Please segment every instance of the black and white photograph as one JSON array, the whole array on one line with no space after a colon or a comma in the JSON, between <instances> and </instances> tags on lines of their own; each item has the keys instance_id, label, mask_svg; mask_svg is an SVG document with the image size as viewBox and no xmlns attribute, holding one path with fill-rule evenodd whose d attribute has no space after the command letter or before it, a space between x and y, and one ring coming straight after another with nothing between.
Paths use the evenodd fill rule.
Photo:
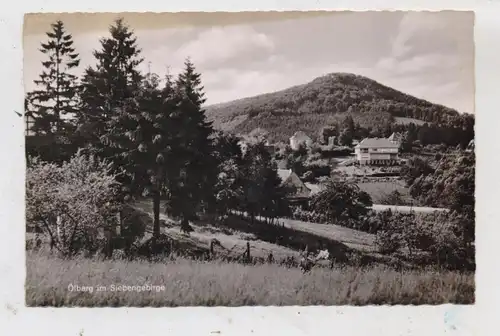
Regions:
<instances>
[{"instance_id":1,"label":"black and white photograph","mask_svg":"<svg viewBox=\"0 0 500 336\"><path fill-rule=\"evenodd\" d=\"M25 198L26 250L25 304L29 307L179 307L431 305L475 303L475 136L474 11L343 11L134 13L41 13L24 15L23 45L24 121L26 164Z\"/></svg>"}]
</instances>

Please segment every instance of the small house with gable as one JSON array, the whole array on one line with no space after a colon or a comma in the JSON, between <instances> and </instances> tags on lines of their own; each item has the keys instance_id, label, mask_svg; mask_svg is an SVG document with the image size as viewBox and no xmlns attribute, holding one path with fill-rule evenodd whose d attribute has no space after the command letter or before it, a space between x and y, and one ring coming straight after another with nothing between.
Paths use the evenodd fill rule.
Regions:
<instances>
[{"instance_id":1,"label":"small house with gable","mask_svg":"<svg viewBox=\"0 0 500 336\"><path fill-rule=\"evenodd\" d=\"M278 169L277 172L282 182L282 186L283 186L287 189L289 194L291 198L304 198L309 197L311 191L306 185L300 178L299 176L290 169Z\"/></svg>"}]
</instances>

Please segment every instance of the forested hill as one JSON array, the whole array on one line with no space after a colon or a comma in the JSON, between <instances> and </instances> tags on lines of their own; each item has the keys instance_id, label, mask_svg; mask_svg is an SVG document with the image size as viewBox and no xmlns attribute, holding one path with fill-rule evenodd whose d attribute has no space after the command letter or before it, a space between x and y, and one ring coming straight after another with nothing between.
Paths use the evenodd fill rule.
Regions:
<instances>
[{"instance_id":1,"label":"forested hill","mask_svg":"<svg viewBox=\"0 0 500 336\"><path fill-rule=\"evenodd\" d=\"M450 108L419 99L386 86L366 77L347 73L332 73L315 79L309 83L296 86L280 91L237 100L207 107L207 116L214 121L214 125L218 128L235 131L239 133L247 133L257 128L265 129L271 134L274 140L285 140L298 130L302 130L311 135L316 135L320 128L349 113L361 126L375 129L384 127L389 123L395 122L394 117L406 117L434 123L446 123L458 116L458 112Z\"/></svg>"}]
</instances>

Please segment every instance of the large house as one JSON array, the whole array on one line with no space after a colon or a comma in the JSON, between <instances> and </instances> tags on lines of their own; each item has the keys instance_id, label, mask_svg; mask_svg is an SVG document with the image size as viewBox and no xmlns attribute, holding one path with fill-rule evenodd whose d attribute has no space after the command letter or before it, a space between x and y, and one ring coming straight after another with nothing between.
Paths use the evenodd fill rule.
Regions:
<instances>
[{"instance_id":1,"label":"large house","mask_svg":"<svg viewBox=\"0 0 500 336\"><path fill-rule=\"evenodd\" d=\"M371 164L390 165L398 163L399 159L398 155L399 153L399 143L385 138L364 138L355 148L355 153L357 161L361 164Z\"/></svg>"},{"instance_id":2,"label":"large house","mask_svg":"<svg viewBox=\"0 0 500 336\"><path fill-rule=\"evenodd\" d=\"M298 131L291 137L290 138L290 146L292 150L297 150L302 146L310 147L311 146L313 142L311 138L306 134L302 131Z\"/></svg>"}]
</instances>

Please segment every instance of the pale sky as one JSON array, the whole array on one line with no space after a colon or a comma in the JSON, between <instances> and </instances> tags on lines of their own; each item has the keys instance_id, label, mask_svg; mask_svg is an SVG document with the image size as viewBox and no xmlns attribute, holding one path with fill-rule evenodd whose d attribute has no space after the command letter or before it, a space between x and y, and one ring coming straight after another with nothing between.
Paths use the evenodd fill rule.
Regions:
<instances>
[{"instance_id":1,"label":"pale sky","mask_svg":"<svg viewBox=\"0 0 500 336\"><path fill-rule=\"evenodd\" d=\"M150 61L152 71L162 76L168 67L173 75L179 72L186 57L190 57L201 74L208 105L269 92L308 82L319 76L333 72L349 72L366 76L406 93L465 112L474 113L474 43L473 34L474 12L448 12L374 12L298 13L264 13L256 14L238 13L156 14L126 14L125 19L135 31L145 59L142 69L146 70ZM60 18L72 34L82 61L78 74L88 65L94 64L92 51L99 47L99 37L108 36L106 28L117 14L76 15L72 14L39 14L35 16L28 16L25 22L24 53L25 85L28 90L34 89L33 81L41 70L42 53L38 51L40 43L46 40L44 33L52 22Z\"/></svg>"}]
</instances>

